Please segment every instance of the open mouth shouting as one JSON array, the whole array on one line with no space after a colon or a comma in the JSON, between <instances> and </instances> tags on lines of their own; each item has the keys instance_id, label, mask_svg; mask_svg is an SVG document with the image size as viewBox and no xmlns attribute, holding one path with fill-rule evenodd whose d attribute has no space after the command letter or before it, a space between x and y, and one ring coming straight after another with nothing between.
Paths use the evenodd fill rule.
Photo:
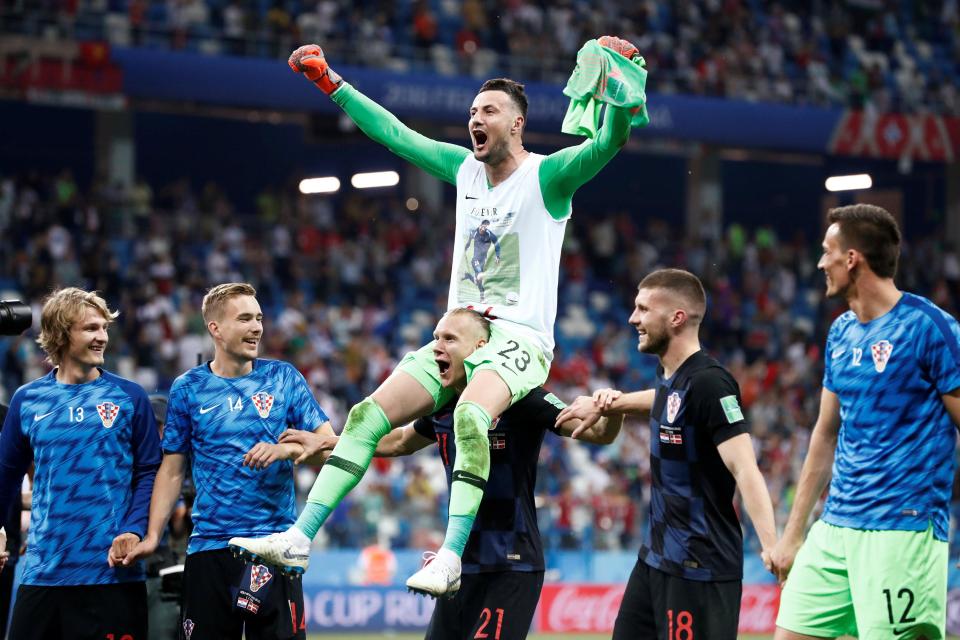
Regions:
<instances>
[{"instance_id":1,"label":"open mouth shouting","mask_svg":"<svg viewBox=\"0 0 960 640\"><path fill-rule=\"evenodd\" d=\"M488 137L486 132L480 129L474 129L471 133L473 139L474 147L475 151L479 152L485 149Z\"/></svg>"},{"instance_id":2,"label":"open mouth shouting","mask_svg":"<svg viewBox=\"0 0 960 640\"><path fill-rule=\"evenodd\" d=\"M441 379L443 380L447 378L451 371L451 363L449 357L445 355L435 355L435 361L438 367Z\"/></svg>"}]
</instances>

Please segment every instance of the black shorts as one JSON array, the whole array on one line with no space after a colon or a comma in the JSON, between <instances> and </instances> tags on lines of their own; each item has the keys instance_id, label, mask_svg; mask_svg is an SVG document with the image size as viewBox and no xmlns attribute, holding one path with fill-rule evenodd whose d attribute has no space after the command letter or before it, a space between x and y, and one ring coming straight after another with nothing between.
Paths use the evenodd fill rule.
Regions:
<instances>
[{"instance_id":1,"label":"black shorts","mask_svg":"<svg viewBox=\"0 0 960 640\"><path fill-rule=\"evenodd\" d=\"M21 585L18 590L8 637L15 640L147 640L147 618L146 591L144 581L116 584L67 586L49 586Z\"/></svg>"},{"instance_id":2,"label":"black shorts","mask_svg":"<svg viewBox=\"0 0 960 640\"><path fill-rule=\"evenodd\" d=\"M460 589L453 598L439 598L425 636L425 640L459 640L477 638L485 638L503 640L521 640L527 637L540 595L544 576L542 572L500 572L462 575Z\"/></svg>"},{"instance_id":3,"label":"black shorts","mask_svg":"<svg viewBox=\"0 0 960 640\"><path fill-rule=\"evenodd\" d=\"M736 640L739 617L742 586L741 581L705 582L681 578L654 569L640 559L631 573L614 627L613 640L683 640L698 638L713 640Z\"/></svg>"},{"instance_id":4,"label":"black shorts","mask_svg":"<svg viewBox=\"0 0 960 640\"><path fill-rule=\"evenodd\" d=\"M239 640L245 632L247 640L305 639L305 621L303 603L302 580L298 577L288 577L272 567L251 563L237 557L227 548L189 554L186 559L183 580L183 600L180 618L180 637L186 640Z\"/></svg>"}]
</instances>

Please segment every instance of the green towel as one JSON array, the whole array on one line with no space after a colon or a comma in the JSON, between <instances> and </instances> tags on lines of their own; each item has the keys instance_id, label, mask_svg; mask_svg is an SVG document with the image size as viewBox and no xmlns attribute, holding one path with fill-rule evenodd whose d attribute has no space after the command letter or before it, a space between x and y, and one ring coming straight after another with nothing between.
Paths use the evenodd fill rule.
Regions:
<instances>
[{"instance_id":1,"label":"green towel","mask_svg":"<svg viewBox=\"0 0 960 640\"><path fill-rule=\"evenodd\" d=\"M630 61L618 53L601 45L595 39L587 42L577 53L577 64L562 92L571 99L561 128L562 132L592 138L597 134L602 104L637 109L630 124L635 127L645 126L649 121L646 103L645 87L647 76L644 59L638 55Z\"/></svg>"}]
</instances>

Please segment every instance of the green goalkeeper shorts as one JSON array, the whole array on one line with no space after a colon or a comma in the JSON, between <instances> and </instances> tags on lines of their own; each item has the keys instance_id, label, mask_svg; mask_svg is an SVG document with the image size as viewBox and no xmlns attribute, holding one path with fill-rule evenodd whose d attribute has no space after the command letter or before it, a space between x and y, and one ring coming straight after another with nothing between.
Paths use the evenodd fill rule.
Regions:
<instances>
[{"instance_id":1,"label":"green goalkeeper shorts","mask_svg":"<svg viewBox=\"0 0 960 640\"><path fill-rule=\"evenodd\" d=\"M932 525L925 531L894 531L860 530L835 526L817 520L799 551L782 592L777 626L796 633L831 638L848 635L868 640L917 639L937 640L945 638L948 559L948 544L934 538Z\"/></svg>"},{"instance_id":2,"label":"green goalkeeper shorts","mask_svg":"<svg viewBox=\"0 0 960 640\"><path fill-rule=\"evenodd\" d=\"M530 341L523 337L503 329L495 324L491 324L491 337L489 342L466 358L464 362L468 383L479 370L493 370L506 382L512 396L511 405L523 398L531 391L545 382L549 372L549 366L541 351ZM433 396L436 410L446 405L455 395L454 389L441 387L439 371L435 361L432 342L415 351L408 352L403 358L397 368L413 376Z\"/></svg>"}]
</instances>

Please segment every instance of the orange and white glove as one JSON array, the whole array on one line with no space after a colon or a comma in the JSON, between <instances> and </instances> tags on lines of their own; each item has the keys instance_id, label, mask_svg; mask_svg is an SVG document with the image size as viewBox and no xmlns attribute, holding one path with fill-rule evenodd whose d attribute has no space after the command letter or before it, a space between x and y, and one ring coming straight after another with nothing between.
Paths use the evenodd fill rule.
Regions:
<instances>
[{"instance_id":1,"label":"orange and white glove","mask_svg":"<svg viewBox=\"0 0 960 640\"><path fill-rule=\"evenodd\" d=\"M599 44L615 51L628 59L632 59L640 54L638 48L630 42L615 36L601 36L598 40Z\"/></svg>"},{"instance_id":2,"label":"orange and white glove","mask_svg":"<svg viewBox=\"0 0 960 640\"><path fill-rule=\"evenodd\" d=\"M329 67L322 50L318 45L311 44L299 47L289 56L288 63L293 71L303 74L320 89L329 95L340 87L343 81L341 77Z\"/></svg>"}]
</instances>

